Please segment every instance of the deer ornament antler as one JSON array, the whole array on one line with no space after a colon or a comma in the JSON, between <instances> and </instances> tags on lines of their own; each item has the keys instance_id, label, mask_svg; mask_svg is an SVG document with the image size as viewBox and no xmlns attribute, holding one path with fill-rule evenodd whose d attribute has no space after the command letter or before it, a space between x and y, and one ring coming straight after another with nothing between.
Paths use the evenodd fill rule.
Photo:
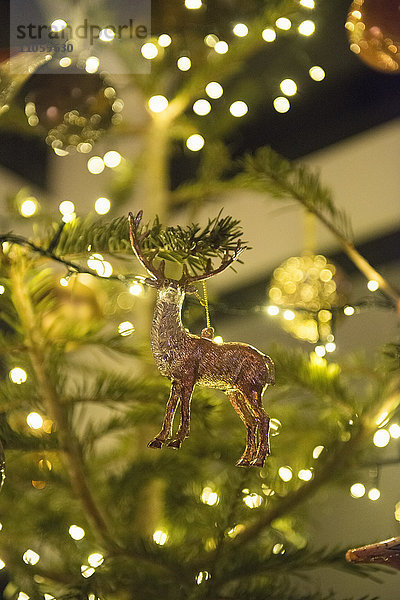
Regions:
<instances>
[{"instance_id":1,"label":"deer ornament antler","mask_svg":"<svg viewBox=\"0 0 400 600\"><path fill-rule=\"evenodd\" d=\"M185 294L194 291L193 283L205 280L223 271L233 263L245 249L240 240L233 252L226 251L218 268L213 269L210 259L203 273L191 276L184 265L182 277L178 280L167 278L165 274L165 264L162 260L158 267L153 265L154 257L145 257L141 244L150 232L139 233L138 228L142 218L142 210L135 216L129 212L130 239L134 253L150 277L144 281L158 290L151 332L151 343L154 360L161 374L171 380L171 389L161 430L147 445L151 448L160 448L164 445L178 449L189 434L190 422L190 406L193 389L196 384L221 390L225 392L235 410L245 425L247 432L246 446L243 454L235 465L244 467L253 466L262 467L269 452L269 418L262 405L262 395L268 384L274 385L274 364L271 359L250 345L238 342L218 344L207 337L199 337L190 333L182 326L181 313ZM181 421L176 435L172 435L173 419L179 402L181 411ZM257 445L257 432L259 440Z\"/></svg>"}]
</instances>

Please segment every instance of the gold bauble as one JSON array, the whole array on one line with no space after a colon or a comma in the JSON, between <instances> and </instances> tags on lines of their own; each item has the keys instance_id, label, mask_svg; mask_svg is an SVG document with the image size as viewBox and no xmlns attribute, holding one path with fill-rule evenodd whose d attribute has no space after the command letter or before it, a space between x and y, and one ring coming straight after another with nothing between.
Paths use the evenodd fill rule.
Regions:
<instances>
[{"instance_id":1,"label":"gold bauble","mask_svg":"<svg viewBox=\"0 0 400 600\"><path fill-rule=\"evenodd\" d=\"M305 255L298 257L291 257L274 270L269 290L269 298L272 306L279 307L279 316L283 328L299 339L315 343L319 340L328 341L332 333L332 309L339 305L341 301L337 288L336 273L336 267L321 255Z\"/></svg>"},{"instance_id":2,"label":"gold bauble","mask_svg":"<svg viewBox=\"0 0 400 600\"><path fill-rule=\"evenodd\" d=\"M350 43L350 49L355 53L369 66L386 73L400 73L400 4L398 0L354 0L351 5L345 26L348 31Z\"/></svg>"}]
</instances>

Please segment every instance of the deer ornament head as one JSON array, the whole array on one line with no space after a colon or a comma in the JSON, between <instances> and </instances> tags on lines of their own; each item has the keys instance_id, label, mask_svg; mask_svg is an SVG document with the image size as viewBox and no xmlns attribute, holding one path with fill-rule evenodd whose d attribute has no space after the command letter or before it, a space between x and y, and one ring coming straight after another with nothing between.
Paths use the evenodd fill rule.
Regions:
<instances>
[{"instance_id":1,"label":"deer ornament head","mask_svg":"<svg viewBox=\"0 0 400 600\"><path fill-rule=\"evenodd\" d=\"M156 267L153 263L154 258L147 259L141 245L150 232L137 232L143 215L141 210L136 216L129 212L130 239L134 253L150 277L145 279L145 283L158 289L151 333L151 345L155 362L162 375L171 379L171 389L161 430L147 445L151 448L160 448L164 445L178 449L189 434L190 424L190 404L194 386L199 385L219 389L225 392L247 430L246 447L241 457L236 464L243 467L255 466L262 467L269 452L269 419L262 406L262 395L268 384L274 385L274 363L270 358L251 346L240 342L217 344L209 336L201 337L189 333L183 326L181 318L182 305L186 294L196 291L194 283L208 279L223 271L232 264L245 249L239 240L233 253L225 252L219 267L213 270L210 259L203 273L191 276L184 265L182 277L178 280L166 278L164 260ZM180 405L181 419L176 435L172 434L173 419L178 405Z\"/></svg>"}]
</instances>

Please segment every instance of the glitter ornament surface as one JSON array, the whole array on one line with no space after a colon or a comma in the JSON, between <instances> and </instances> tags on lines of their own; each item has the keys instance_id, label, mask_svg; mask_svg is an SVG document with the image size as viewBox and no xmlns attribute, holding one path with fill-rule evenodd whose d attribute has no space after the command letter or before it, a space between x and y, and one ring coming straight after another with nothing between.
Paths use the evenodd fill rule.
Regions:
<instances>
[{"instance_id":1,"label":"glitter ornament surface","mask_svg":"<svg viewBox=\"0 0 400 600\"><path fill-rule=\"evenodd\" d=\"M270 358L248 344L240 343L226 343L218 344L210 339L212 328L206 328L201 338L190 333L183 327L181 317L182 305L186 294L194 282L209 278L226 269L244 249L239 242L232 255L226 253L219 268L213 270L209 269L201 275L189 276L185 270L179 281L165 277L163 261L157 269L143 254L139 243L146 237L146 232L138 234L138 229L142 216L141 211L134 217L130 212L129 219L132 247L138 259L151 276L145 282L158 290L151 332L151 344L155 362L161 374L171 380L171 389L161 430L149 444L150 448L161 448L164 444L177 449L189 434L190 422L190 404L194 386L199 385L223 390L247 429L246 447L242 456L236 464L240 466L255 466L262 467L269 452L269 418L262 407L262 395L268 384L274 385L274 363ZM176 436L172 435L173 418L179 402L181 411L181 421ZM257 445L257 430L260 441Z\"/></svg>"}]
</instances>

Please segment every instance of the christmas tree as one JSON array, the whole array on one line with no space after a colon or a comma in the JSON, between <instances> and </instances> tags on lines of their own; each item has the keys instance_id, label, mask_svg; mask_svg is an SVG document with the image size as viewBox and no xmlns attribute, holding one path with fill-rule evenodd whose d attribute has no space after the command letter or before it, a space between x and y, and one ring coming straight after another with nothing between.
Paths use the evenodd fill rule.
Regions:
<instances>
[{"instance_id":1,"label":"christmas tree","mask_svg":"<svg viewBox=\"0 0 400 600\"><path fill-rule=\"evenodd\" d=\"M39 153L47 144L61 181L70 179L76 165L87 164L89 187L66 199L59 181L53 198L24 187L4 200L4 217L0 233L0 439L4 447L6 476L1 494L0 571L6 599L69 598L116 600L166 598L317 600L367 597L332 586L332 592L311 579L304 583L305 574L324 568L388 584L388 570L347 562L347 549L380 540L341 537L340 546L317 538L314 509L334 493L362 497L365 472L385 462L377 449L399 438L398 347L395 340L369 354L335 355L335 323L372 308L394 313L400 297L395 285L356 249L349 220L315 170L288 159L267 146L241 155L240 138L246 134L246 114L266 104L281 115L288 111L297 87L293 79L282 79L278 95L269 82L282 72L282 55L299 62L311 81L323 81L324 69L299 51L315 30L314 0L239 3L175 1L152 4L151 25L145 3L133 24L119 6L59 7L41 14L43 29L20 25L20 33L47 36L44 52L31 38L27 47L13 48L0 67L2 134L15 130ZM186 293L182 322L201 344L217 346L220 366L226 347L210 327L226 322L241 339L274 359L277 384L265 393L264 406L270 417L271 451L263 467L245 453L244 469L234 465L243 452L246 431L236 413L246 422L248 446L264 439L257 412L238 397L235 410L218 386L194 388L191 432L187 440L162 438L157 433L175 376L162 377L154 363L149 340L156 293L165 282ZM263 305L248 291L217 296L214 287L234 266L237 289L252 243L228 201L236 193L257 194L267 203L296 203L305 214L308 229L303 256L289 257L273 274ZM332 262L320 254L311 232L318 221L380 297L352 302ZM270 329L253 340L240 332L247 318L281 318L284 344L273 343ZM161 317L156 323L165 344L173 337ZM226 360L225 384L238 364L234 358ZM192 354L180 363L183 371L198 359ZM368 491L372 502L379 497L378 484ZM388 564L399 565L397 548ZM97 175L108 171L108 176L98 184ZM263 384L274 381L270 371ZM209 288L199 283L210 278Z\"/></svg>"}]
</instances>

